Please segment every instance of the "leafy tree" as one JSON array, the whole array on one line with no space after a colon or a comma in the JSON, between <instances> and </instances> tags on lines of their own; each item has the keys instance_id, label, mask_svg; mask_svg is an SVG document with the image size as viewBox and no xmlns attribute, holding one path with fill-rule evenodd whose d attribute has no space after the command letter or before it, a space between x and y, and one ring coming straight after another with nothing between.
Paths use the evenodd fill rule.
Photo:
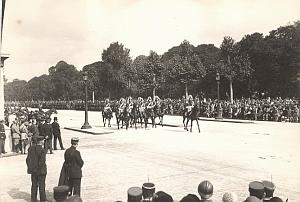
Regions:
<instances>
[{"instance_id":1,"label":"leafy tree","mask_svg":"<svg viewBox=\"0 0 300 202\"><path fill-rule=\"evenodd\" d=\"M49 74L51 81L53 84L55 88L55 92L54 97L56 99L61 99L68 100L76 98L72 95L72 92L76 92L77 90L77 86L75 85L78 80L82 80L81 76L75 67L63 61L59 61L56 65L49 68Z\"/></svg>"},{"instance_id":2,"label":"leafy tree","mask_svg":"<svg viewBox=\"0 0 300 202\"><path fill-rule=\"evenodd\" d=\"M30 92L27 87L27 82L24 80L15 79L11 82L8 82L5 86L5 90L4 88L5 93L4 93L6 101L7 100L17 100L24 101L30 99L31 95Z\"/></svg>"},{"instance_id":3,"label":"leafy tree","mask_svg":"<svg viewBox=\"0 0 300 202\"><path fill-rule=\"evenodd\" d=\"M231 104L233 101L233 82L238 80L241 81L250 76L253 70L251 67L251 64L247 54L241 52L238 45L235 42L231 37L225 36L223 41L221 45L221 49L222 59L216 66L221 75L228 79L229 83L230 94L230 98Z\"/></svg>"},{"instance_id":4,"label":"leafy tree","mask_svg":"<svg viewBox=\"0 0 300 202\"><path fill-rule=\"evenodd\" d=\"M143 91L147 91L151 89L153 97L156 95L156 91L161 85L163 81L163 74L164 66L162 62L161 61L161 56L159 56L156 52L152 51L151 50L149 55L146 59L142 56L135 60L135 63L134 68L138 68L137 75L139 79L138 80L138 84L137 84Z\"/></svg>"},{"instance_id":5,"label":"leafy tree","mask_svg":"<svg viewBox=\"0 0 300 202\"><path fill-rule=\"evenodd\" d=\"M176 48L177 52L177 53L171 51L171 54L169 53L165 55L165 58L168 58L167 64L167 68L168 76L175 81L179 81L180 83L184 85L186 97L188 96L188 85L192 83L193 81L197 81L204 77L206 73L206 69L202 63L200 57L194 53L193 48L193 47L189 42L185 40L180 46ZM172 57L169 56L172 55Z\"/></svg>"}]
</instances>

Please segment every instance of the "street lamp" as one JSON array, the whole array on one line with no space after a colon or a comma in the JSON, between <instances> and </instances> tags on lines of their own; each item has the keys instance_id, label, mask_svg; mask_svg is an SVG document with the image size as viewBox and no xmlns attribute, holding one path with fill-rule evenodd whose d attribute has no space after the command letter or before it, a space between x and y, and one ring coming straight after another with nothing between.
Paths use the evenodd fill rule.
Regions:
<instances>
[{"instance_id":1,"label":"street lamp","mask_svg":"<svg viewBox=\"0 0 300 202\"><path fill-rule=\"evenodd\" d=\"M217 96L218 100L217 109L217 115L216 119L222 119L221 105L220 100L219 90L220 82L220 75L217 71L216 75L217 87Z\"/></svg>"},{"instance_id":2,"label":"street lamp","mask_svg":"<svg viewBox=\"0 0 300 202\"><path fill-rule=\"evenodd\" d=\"M93 128L89 125L88 120L88 101L87 103L88 99L87 84L88 77L86 72L83 73L83 78L85 85L85 120L84 125L80 128L82 129L86 129Z\"/></svg>"}]
</instances>

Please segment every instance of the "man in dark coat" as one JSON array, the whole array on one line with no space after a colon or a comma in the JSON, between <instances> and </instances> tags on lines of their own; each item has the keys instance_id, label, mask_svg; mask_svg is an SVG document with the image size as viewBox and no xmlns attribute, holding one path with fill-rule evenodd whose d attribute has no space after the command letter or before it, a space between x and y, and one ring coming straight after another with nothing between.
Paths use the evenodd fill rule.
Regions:
<instances>
[{"instance_id":1,"label":"man in dark coat","mask_svg":"<svg viewBox=\"0 0 300 202\"><path fill-rule=\"evenodd\" d=\"M57 117L54 117L53 123L52 124L53 132L54 140L53 144L54 146L54 150L57 150L57 139L58 139L60 146L61 150L64 150L63 143L62 144L61 134L60 127L58 123Z\"/></svg>"},{"instance_id":2,"label":"man in dark coat","mask_svg":"<svg viewBox=\"0 0 300 202\"><path fill-rule=\"evenodd\" d=\"M64 155L65 161L64 163L64 167L67 172L68 178L68 184L70 188L70 194L71 196L73 191L73 195L79 195L80 197L81 183L82 171L81 169L84 163L81 157L80 152L76 149L78 145L79 139L75 137L71 139L71 147L66 150Z\"/></svg>"},{"instance_id":3,"label":"man in dark coat","mask_svg":"<svg viewBox=\"0 0 300 202\"><path fill-rule=\"evenodd\" d=\"M49 116L46 120L46 122L43 126L43 130L44 134L43 133L45 140L44 144L44 148L47 154L48 150L49 148L50 150L50 154L53 154L52 147L53 132L52 125L50 123L51 119Z\"/></svg>"},{"instance_id":4,"label":"man in dark coat","mask_svg":"<svg viewBox=\"0 0 300 202\"><path fill-rule=\"evenodd\" d=\"M42 136L38 136L37 139L37 143L36 143L29 147L28 152L27 159L26 157L27 170L28 174L31 174L31 179L32 183L31 190L31 201L33 202L37 202L37 190L39 187L40 201L42 202L47 201L45 191L45 181L47 172L46 157L46 153L42 146L44 137Z\"/></svg>"},{"instance_id":5,"label":"man in dark coat","mask_svg":"<svg viewBox=\"0 0 300 202\"><path fill-rule=\"evenodd\" d=\"M4 120L1 120L0 123L0 158L3 152L3 154L6 153L5 150L5 141L6 137L4 124Z\"/></svg>"}]
</instances>

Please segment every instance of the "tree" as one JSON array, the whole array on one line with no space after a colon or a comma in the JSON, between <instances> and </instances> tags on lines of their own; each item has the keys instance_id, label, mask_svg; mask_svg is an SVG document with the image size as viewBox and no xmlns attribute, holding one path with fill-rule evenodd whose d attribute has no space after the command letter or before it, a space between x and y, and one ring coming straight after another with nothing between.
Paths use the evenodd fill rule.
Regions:
<instances>
[{"instance_id":1,"label":"tree","mask_svg":"<svg viewBox=\"0 0 300 202\"><path fill-rule=\"evenodd\" d=\"M5 86L5 90L4 88L5 93L4 93L6 101L7 100L18 100L24 101L30 99L31 95L31 94L28 88L27 87L27 82L24 80L15 79L11 82L8 82Z\"/></svg>"},{"instance_id":2,"label":"tree","mask_svg":"<svg viewBox=\"0 0 300 202\"><path fill-rule=\"evenodd\" d=\"M71 94L78 90L77 87L76 83L77 81L82 79L80 74L77 70L74 65L71 65L63 61L59 61L56 65L49 68L49 76L55 88L54 98L57 99L61 99L68 100L76 98Z\"/></svg>"},{"instance_id":3,"label":"tree","mask_svg":"<svg viewBox=\"0 0 300 202\"><path fill-rule=\"evenodd\" d=\"M28 89L30 90L32 97L31 99L36 100L49 100L53 99L53 94L55 90L53 83L52 84L50 77L47 75L45 74L38 77L35 77L28 81Z\"/></svg>"},{"instance_id":4,"label":"tree","mask_svg":"<svg viewBox=\"0 0 300 202\"><path fill-rule=\"evenodd\" d=\"M152 91L153 99L156 94L156 90L160 87L163 81L163 73L164 67L162 62L161 61L161 56L159 56L156 52L152 51L151 50L149 56L145 59L142 55L137 61L136 59L134 68L138 68L138 72L137 74L139 78L138 81L138 86L145 91L151 89Z\"/></svg>"},{"instance_id":5,"label":"tree","mask_svg":"<svg viewBox=\"0 0 300 202\"><path fill-rule=\"evenodd\" d=\"M251 67L251 64L247 54L241 52L238 45L237 45L231 37L225 36L223 41L221 45L221 50L222 58L218 64L216 66L221 75L225 76L228 80L229 82L230 96L230 100L232 104L233 102L233 82L238 80L240 81L250 76L253 70Z\"/></svg>"},{"instance_id":6,"label":"tree","mask_svg":"<svg viewBox=\"0 0 300 202\"><path fill-rule=\"evenodd\" d=\"M199 57L194 53L193 48L193 47L188 41L184 40L177 50L177 53L172 51L170 55L170 53L165 55L165 58L168 58L167 64L167 68L168 76L175 81L179 81L180 83L184 85L185 93L186 97L188 97L188 85L195 81L198 81L206 75L206 69L202 63Z\"/></svg>"}]
</instances>

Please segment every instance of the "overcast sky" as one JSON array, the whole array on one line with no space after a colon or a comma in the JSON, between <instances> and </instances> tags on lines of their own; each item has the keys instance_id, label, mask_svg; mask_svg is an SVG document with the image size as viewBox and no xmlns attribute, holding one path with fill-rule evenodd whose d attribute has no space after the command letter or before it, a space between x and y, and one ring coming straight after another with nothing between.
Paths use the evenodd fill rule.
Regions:
<instances>
[{"instance_id":1,"label":"overcast sky","mask_svg":"<svg viewBox=\"0 0 300 202\"><path fill-rule=\"evenodd\" d=\"M218 48L225 35L231 36L238 41L246 34L257 32L265 34L274 29L300 19L300 0L294 0L158 0L6 0L6 6L3 33L2 53L10 53L10 57L5 63L5 76L11 81L16 78L29 81L32 77L48 73L48 69L61 60L74 65L80 71L84 65L101 60L102 51L108 47L111 42L118 41L130 49L130 53L133 58L141 54L148 55L151 49L161 54L186 39L196 46L200 44L215 44Z\"/></svg>"}]
</instances>

